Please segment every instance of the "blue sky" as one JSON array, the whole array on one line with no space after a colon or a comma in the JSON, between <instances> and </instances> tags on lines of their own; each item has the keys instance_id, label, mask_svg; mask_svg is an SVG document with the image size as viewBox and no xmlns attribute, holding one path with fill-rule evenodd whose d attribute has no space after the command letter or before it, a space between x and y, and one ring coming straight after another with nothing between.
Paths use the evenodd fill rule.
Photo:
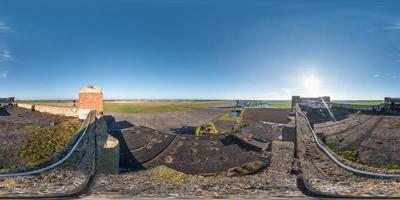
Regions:
<instances>
[{"instance_id":1,"label":"blue sky","mask_svg":"<svg viewBox=\"0 0 400 200\"><path fill-rule=\"evenodd\" d=\"M0 5L0 96L15 96L21 99L75 99L79 88L84 85L97 85L103 87L106 98L136 98L157 99L180 98L221 99L289 99L291 95L314 96L330 95L334 99L381 99L385 96L400 96L400 1L366 1L318 1L212 0L62 0L38 0L34 1L12 0L1 0Z\"/></svg>"}]
</instances>

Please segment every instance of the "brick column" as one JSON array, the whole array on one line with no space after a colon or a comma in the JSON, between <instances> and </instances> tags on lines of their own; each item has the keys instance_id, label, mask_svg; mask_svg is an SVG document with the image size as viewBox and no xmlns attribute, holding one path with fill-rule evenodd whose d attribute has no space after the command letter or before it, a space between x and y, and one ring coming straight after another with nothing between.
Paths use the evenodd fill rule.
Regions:
<instances>
[{"instance_id":1,"label":"brick column","mask_svg":"<svg viewBox=\"0 0 400 200\"><path fill-rule=\"evenodd\" d=\"M100 87L92 86L85 86L80 89L78 105L78 108L81 109L96 110L97 115L98 114L103 114L103 93L101 88Z\"/></svg>"}]
</instances>

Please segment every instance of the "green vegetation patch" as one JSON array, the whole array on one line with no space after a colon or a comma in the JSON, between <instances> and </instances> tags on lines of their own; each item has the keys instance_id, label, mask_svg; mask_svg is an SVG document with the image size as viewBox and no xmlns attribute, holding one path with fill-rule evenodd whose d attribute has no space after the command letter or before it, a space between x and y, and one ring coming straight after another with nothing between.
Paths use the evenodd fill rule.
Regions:
<instances>
[{"instance_id":1,"label":"green vegetation patch","mask_svg":"<svg viewBox=\"0 0 400 200\"><path fill-rule=\"evenodd\" d=\"M356 150L346 150L342 151L336 151L336 153L344 158L353 162L357 163L361 162L358 159L359 152Z\"/></svg>"},{"instance_id":2,"label":"green vegetation patch","mask_svg":"<svg viewBox=\"0 0 400 200\"><path fill-rule=\"evenodd\" d=\"M153 170L150 175L151 175L151 179L154 181L163 183L167 182L168 183L187 183L189 176L181 172L168 168L164 166L161 166L161 167L154 169Z\"/></svg>"},{"instance_id":3,"label":"green vegetation patch","mask_svg":"<svg viewBox=\"0 0 400 200\"><path fill-rule=\"evenodd\" d=\"M400 164L387 164L383 166L384 168L394 170L400 170Z\"/></svg>"},{"instance_id":4,"label":"green vegetation patch","mask_svg":"<svg viewBox=\"0 0 400 200\"><path fill-rule=\"evenodd\" d=\"M142 103L144 104L138 103L128 103L124 104L120 103L105 103L104 106L105 111L107 112L128 113L146 113L163 112L167 112L182 111L187 109L180 107L179 107L172 104L162 104L154 103L156 104L146 103Z\"/></svg>"},{"instance_id":5,"label":"green vegetation patch","mask_svg":"<svg viewBox=\"0 0 400 200\"><path fill-rule=\"evenodd\" d=\"M196 128L195 134L196 136L211 135L215 135L219 134L219 132L212 121L206 124Z\"/></svg>"},{"instance_id":6,"label":"green vegetation patch","mask_svg":"<svg viewBox=\"0 0 400 200\"><path fill-rule=\"evenodd\" d=\"M225 112L225 113L216 119L216 120L223 121L235 122L240 121L242 120L244 111L246 110L244 109L240 109L240 116L236 117L231 117L230 115L232 111Z\"/></svg>"},{"instance_id":7,"label":"green vegetation patch","mask_svg":"<svg viewBox=\"0 0 400 200\"><path fill-rule=\"evenodd\" d=\"M358 158L359 154L358 150L339 150L335 148L332 144L327 144L327 146L337 154L342 157L348 160L358 164L362 164L360 160Z\"/></svg>"},{"instance_id":8,"label":"green vegetation patch","mask_svg":"<svg viewBox=\"0 0 400 200\"><path fill-rule=\"evenodd\" d=\"M46 161L53 155L61 151L79 129L80 125L78 120L74 121L70 120L72 121L59 122L52 126L43 127L35 125L28 125L24 128L31 134L31 138L20 147L18 156L28 164L33 166L38 165Z\"/></svg>"},{"instance_id":9,"label":"green vegetation patch","mask_svg":"<svg viewBox=\"0 0 400 200\"><path fill-rule=\"evenodd\" d=\"M291 101L289 100L265 100L267 101L262 101L263 106L265 103L268 107L273 108L291 108Z\"/></svg>"},{"instance_id":10,"label":"green vegetation patch","mask_svg":"<svg viewBox=\"0 0 400 200\"><path fill-rule=\"evenodd\" d=\"M240 109L240 115L237 117L231 117L230 115L232 111L228 111L223 114L212 121L206 124L199 127L197 127L195 134L196 136L207 135L214 135L226 133L218 130L214 124L214 122L222 121L225 122L234 122L234 126L232 128L231 132L236 132L242 127L248 125L248 123L243 120L243 114L245 110L246 109Z\"/></svg>"}]
</instances>

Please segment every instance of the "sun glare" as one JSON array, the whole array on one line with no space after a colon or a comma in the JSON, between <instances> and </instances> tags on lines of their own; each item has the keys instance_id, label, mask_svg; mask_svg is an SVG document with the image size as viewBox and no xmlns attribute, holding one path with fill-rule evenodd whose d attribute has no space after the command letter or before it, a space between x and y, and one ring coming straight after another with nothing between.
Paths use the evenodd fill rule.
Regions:
<instances>
[{"instance_id":1,"label":"sun glare","mask_svg":"<svg viewBox=\"0 0 400 200\"><path fill-rule=\"evenodd\" d=\"M306 76L303 79L303 86L306 91L311 93L315 93L319 91L321 83L321 82L314 74L310 74L312 75Z\"/></svg>"}]
</instances>

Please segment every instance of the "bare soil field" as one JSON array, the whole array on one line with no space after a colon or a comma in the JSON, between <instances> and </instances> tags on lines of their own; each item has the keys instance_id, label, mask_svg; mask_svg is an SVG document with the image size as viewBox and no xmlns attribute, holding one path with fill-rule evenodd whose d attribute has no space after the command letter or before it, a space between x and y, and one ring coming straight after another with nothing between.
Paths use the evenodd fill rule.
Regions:
<instances>
[{"instance_id":1,"label":"bare soil field","mask_svg":"<svg viewBox=\"0 0 400 200\"><path fill-rule=\"evenodd\" d=\"M290 109L269 108L268 108L248 108L244 111L244 115L243 118L245 121L256 122L264 121L267 122L278 123L285 124L289 122L288 118L291 111Z\"/></svg>"},{"instance_id":2,"label":"bare soil field","mask_svg":"<svg viewBox=\"0 0 400 200\"><path fill-rule=\"evenodd\" d=\"M222 114L227 111L227 108L206 108L204 109L194 109L183 111L172 112L152 113L118 113L106 112L105 115L112 116L119 122L123 121L128 122L136 126L143 126L175 133L194 133L194 128L214 119ZM114 127L111 125L110 129L118 129L118 127Z\"/></svg>"},{"instance_id":3,"label":"bare soil field","mask_svg":"<svg viewBox=\"0 0 400 200\"><path fill-rule=\"evenodd\" d=\"M26 161L23 160L19 155L21 147L29 140L32 138L32 130L38 130L37 128L55 127L58 124L67 122L76 123L80 122L73 118L62 117L38 112L33 112L29 110L13 107L15 108L10 108L2 109L0 113L0 169L10 169L23 167L27 165Z\"/></svg>"}]
</instances>

